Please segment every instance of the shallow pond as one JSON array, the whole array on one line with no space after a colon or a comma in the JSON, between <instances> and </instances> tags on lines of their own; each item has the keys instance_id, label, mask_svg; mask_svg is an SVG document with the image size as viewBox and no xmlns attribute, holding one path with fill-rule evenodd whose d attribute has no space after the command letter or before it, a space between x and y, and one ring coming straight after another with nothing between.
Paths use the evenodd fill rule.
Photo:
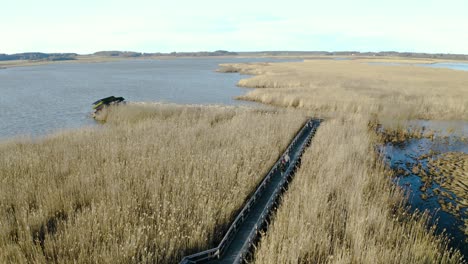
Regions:
<instances>
[{"instance_id":1,"label":"shallow pond","mask_svg":"<svg viewBox=\"0 0 468 264\"><path fill-rule=\"evenodd\" d=\"M421 129L423 126L425 131L430 131L430 137L412 138L403 142L393 143L388 143L382 148L386 161L396 173L395 183L405 190L411 210L428 211L431 218L431 223L437 224L437 232L445 232L451 239L451 246L459 248L468 259L468 236L464 233L465 225L464 221L468 221L468 185L456 182L457 180L468 179L468 163L466 163L468 155L468 122L460 121L418 121L409 122L410 129ZM449 184L455 182L459 185ZM460 166L460 156L462 161Z\"/></svg>"}]
</instances>

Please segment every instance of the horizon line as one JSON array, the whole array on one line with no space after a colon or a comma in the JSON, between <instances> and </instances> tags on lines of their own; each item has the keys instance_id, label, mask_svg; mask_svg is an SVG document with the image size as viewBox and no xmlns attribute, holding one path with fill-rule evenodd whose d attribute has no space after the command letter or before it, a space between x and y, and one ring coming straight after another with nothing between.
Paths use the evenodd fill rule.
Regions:
<instances>
[{"instance_id":1,"label":"horizon line","mask_svg":"<svg viewBox=\"0 0 468 264\"><path fill-rule=\"evenodd\" d=\"M211 51L207 50L189 51L173 51L169 52L155 51L151 52L130 50L116 50L110 49L108 50L100 50L90 53L64 52L55 52L33 51L28 51L12 53L0 53L0 55L6 55L29 54L33 53L50 54L75 54L79 56L90 55L94 55L100 52L115 52L128 53L151 54L163 54L186 53L213 53L217 52L240 53L275 53L279 52L302 53L355 53L362 54L371 53L377 54L381 53L416 54L444 55L468 55L464 53L454 53L434 52L412 51L398 51L392 50L370 51L346 50L324 51L326 50L268 50L234 51L220 49Z\"/></svg>"}]
</instances>

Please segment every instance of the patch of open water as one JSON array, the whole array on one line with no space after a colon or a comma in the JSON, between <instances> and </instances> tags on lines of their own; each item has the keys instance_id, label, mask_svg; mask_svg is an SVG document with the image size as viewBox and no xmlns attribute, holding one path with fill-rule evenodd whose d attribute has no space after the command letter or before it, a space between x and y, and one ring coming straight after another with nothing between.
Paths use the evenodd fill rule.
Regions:
<instances>
[{"instance_id":1,"label":"patch of open water","mask_svg":"<svg viewBox=\"0 0 468 264\"><path fill-rule=\"evenodd\" d=\"M429 67L436 68L445 68L457 70L468 71L468 63L462 63L455 62L451 63L442 63L424 64L419 64L419 66Z\"/></svg>"},{"instance_id":2,"label":"patch of open water","mask_svg":"<svg viewBox=\"0 0 468 264\"><path fill-rule=\"evenodd\" d=\"M464 233L465 225L464 221L468 219L468 208L465 206L467 197L457 197L456 193L449 189L444 187L443 180L432 180L438 177L430 165L435 161L448 153L468 154L468 122L460 121L427 121L418 120L409 122L410 127L423 127L428 130L435 131L434 138L414 138L398 143L388 143L382 148L387 164L397 173L393 181L405 190L411 210L428 211L431 216L431 224L436 224L438 233L445 232L451 240L450 245L460 250L468 260L468 235ZM452 173L450 177L458 177ZM462 200L466 199L464 206Z\"/></svg>"},{"instance_id":3,"label":"patch of open water","mask_svg":"<svg viewBox=\"0 0 468 264\"><path fill-rule=\"evenodd\" d=\"M463 71L468 71L468 63L461 63L456 62L452 63L429 63L411 64L407 63L389 62L368 62L369 65L376 65L393 66L397 66L414 65L423 67L438 68L444 68Z\"/></svg>"}]
</instances>

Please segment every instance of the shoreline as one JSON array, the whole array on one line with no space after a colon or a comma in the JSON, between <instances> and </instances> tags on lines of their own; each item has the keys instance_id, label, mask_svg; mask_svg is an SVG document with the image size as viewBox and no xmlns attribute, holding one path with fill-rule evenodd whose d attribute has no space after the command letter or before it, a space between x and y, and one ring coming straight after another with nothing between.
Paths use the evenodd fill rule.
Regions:
<instances>
[{"instance_id":1,"label":"shoreline","mask_svg":"<svg viewBox=\"0 0 468 264\"><path fill-rule=\"evenodd\" d=\"M160 56L138 57L113 57L105 56L83 55L76 56L76 59L68 60L49 61L47 60L22 60L0 61L0 70L4 69L20 67L25 67L46 65L53 64L71 64L98 63L115 62L129 60L165 60L186 59L190 58L195 59L224 58L262 58L283 59L314 60L360 61L369 63L370 62L386 63L417 64L455 63L468 63L468 60L433 59L396 57L384 57L360 56L318 55L314 56L288 55L257 55L238 55L216 56Z\"/></svg>"},{"instance_id":2,"label":"shoreline","mask_svg":"<svg viewBox=\"0 0 468 264\"><path fill-rule=\"evenodd\" d=\"M24 60L0 61L0 69L5 69L19 67L39 66L43 65L56 64L75 64L98 63L117 62L121 61L125 61L156 60L166 60L185 59L189 58L198 59L223 58L275 58L279 59L284 58L289 58L284 56L242 56L238 55L230 56L182 56L178 57L170 56L162 56L140 57L116 57L94 56L78 56L76 59L70 60L53 61L41 60L36 61Z\"/></svg>"}]
</instances>

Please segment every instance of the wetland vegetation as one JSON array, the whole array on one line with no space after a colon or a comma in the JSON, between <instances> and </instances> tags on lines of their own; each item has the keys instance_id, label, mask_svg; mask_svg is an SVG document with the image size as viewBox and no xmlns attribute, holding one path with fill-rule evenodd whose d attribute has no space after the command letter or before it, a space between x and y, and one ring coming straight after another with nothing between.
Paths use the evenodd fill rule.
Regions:
<instances>
[{"instance_id":1,"label":"wetland vegetation","mask_svg":"<svg viewBox=\"0 0 468 264\"><path fill-rule=\"evenodd\" d=\"M206 106L151 105L129 105L110 109L106 124L100 128L86 128L55 134L39 139L18 139L0 143L0 263L175 263L187 254L210 247L219 240L230 221L262 177L279 156L306 119L304 115L292 111Z\"/></svg>"},{"instance_id":2,"label":"wetland vegetation","mask_svg":"<svg viewBox=\"0 0 468 264\"><path fill-rule=\"evenodd\" d=\"M450 245L457 248L462 252L468 252L468 234L464 223L468 218L466 201L468 190L466 183L466 175L468 171L465 165L465 161L468 150L467 134L464 128L468 128L468 123L461 121L446 121L442 122L428 121L419 121L412 124L405 130L400 133L390 133L382 132L384 139L388 139L390 134L396 135L393 139L386 141L381 149L386 161L395 172L394 182L405 189L412 211L427 211L431 214L430 224L436 224L438 233L444 233L451 239ZM454 126L459 128L454 131Z\"/></svg>"},{"instance_id":3,"label":"wetland vegetation","mask_svg":"<svg viewBox=\"0 0 468 264\"><path fill-rule=\"evenodd\" d=\"M419 67L411 65L394 66L378 65L369 65L367 60L357 60L350 61L336 61L312 60L301 63L252 64L223 65L231 71L257 75L240 81L238 86L258 88L239 98L284 107L297 108L328 118L318 131L312 145L303 158L304 166L300 169L275 218L272 222L255 255L255 263L340 263L349 261L357 263L463 263L462 251L450 247L448 239L436 231L429 221L429 213L413 212L406 209L405 190L392 182L396 172L390 171L375 149L386 141L382 134L376 132L376 127L393 128L393 132L387 131L387 140L402 141L417 134L406 130L405 124L411 119L468 120L468 104L466 100L468 76L467 72Z\"/></svg>"},{"instance_id":4,"label":"wetland vegetation","mask_svg":"<svg viewBox=\"0 0 468 264\"><path fill-rule=\"evenodd\" d=\"M251 109L242 107L186 106L159 104L128 105L109 109L104 126L58 133L38 139L14 139L0 143L0 262L29 263L67 263L71 261L78 263L172 263L180 260L182 256L212 247L221 237L227 226L266 171L275 161L308 115L326 118L302 159L302 165L253 257L254 263L463 263L463 252L451 243L448 236L437 231L429 212L411 211L407 206L411 204L406 187L395 182L400 173L389 169L382 146L405 144L412 139L432 141L444 137L436 131L421 128L407 129L411 120L468 120L468 104L464 95L468 93L468 72L420 67L408 64L396 66L368 65L369 58L348 60L307 60L303 62L237 64L221 65L220 72L238 72L255 76L239 81L238 86L257 88L238 98L281 107L274 109ZM466 152L458 148L449 151L428 153L423 155L424 166L412 163L407 173L420 174L422 185L441 186L418 193L439 203L447 213L459 214L461 220L466 213ZM455 126L450 135L460 131Z\"/></svg>"}]
</instances>

